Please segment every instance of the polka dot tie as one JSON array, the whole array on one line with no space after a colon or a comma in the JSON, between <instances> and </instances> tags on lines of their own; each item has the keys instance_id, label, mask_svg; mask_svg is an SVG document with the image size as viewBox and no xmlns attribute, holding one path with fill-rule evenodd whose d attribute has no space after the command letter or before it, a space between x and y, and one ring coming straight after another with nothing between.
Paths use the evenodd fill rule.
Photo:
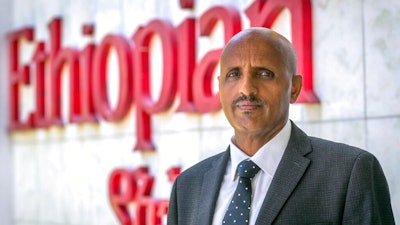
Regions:
<instances>
[{"instance_id":1,"label":"polka dot tie","mask_svg":"<svg viewBox=\"0 0 400 225\"><path fill-rule=\"evenodd\" d=\"M225 225L249 225L249 216L251 205L252 191L251 180L257 173L260 169L255 163L251 161L245 160L240 163L237 168L238 172L239 178L238 184L233 197L224 217L222 224Z\"/></svg>"}]
</instances>

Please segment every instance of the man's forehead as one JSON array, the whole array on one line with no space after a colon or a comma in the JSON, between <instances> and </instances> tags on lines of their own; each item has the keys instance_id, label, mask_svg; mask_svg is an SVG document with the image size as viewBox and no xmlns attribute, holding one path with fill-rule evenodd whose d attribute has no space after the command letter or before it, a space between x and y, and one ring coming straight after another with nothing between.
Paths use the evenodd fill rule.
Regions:
<instances>
[{"instance_id":1,"label":"man's forehead","mask_svg":"<svg viewBox=\"0 0 400 225\"><path fill-rule=\"evenodd\" d=\"M274 47L267 43L242 42L240 43L236 43L226 48L221 57L221 62L225 63L233 60L236 61L249 61L247 60L256 61L264 61L270 58L277 58L282 57L281 53L277 51Z\"/></svg>"},{"instance_id":2,"label":"man's forehead","mask_svg":"<svg viewBox=\"0 0 400 225\"><path fill-rule=\"evenodd\" d=\"M244 54L250 52L255 52L259 53L266 52L272 52L276 51L278 53L282 49L282 45L281 41L276 38L278 37L268 37L271 35L263 35L255 33L256 34L249 33L249 34L234 38L226 45L224 49L221 57L229 56L233 54L240 54L238 53Z\"/></svg>"},{"instance_id":3,"label":"man's forehead","mask_svg":"<svg viewBox=\"0 0 400 225\"><path fill-rule=\"evenodd\" d=\"M257 66L261 65L276 64L272 66L282 65L283 64L291 69L291 73L295 73L296 67L296 57L294 51L289 41L281 35L268 29L260 29L256 28L254 29L246 30L241 32L235 36L228 42L223 51L221 57L221 67L230 67L230 68L238 66L233 64L249 62Z\"/></svg>"}]
</instances>

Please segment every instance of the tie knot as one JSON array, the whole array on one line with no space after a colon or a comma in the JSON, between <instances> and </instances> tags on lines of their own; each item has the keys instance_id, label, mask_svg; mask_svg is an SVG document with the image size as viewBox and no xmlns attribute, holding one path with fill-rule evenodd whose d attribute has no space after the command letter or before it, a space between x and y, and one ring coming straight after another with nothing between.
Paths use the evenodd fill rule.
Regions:
<instances>
[{"instance_id":1,"label":"tie knot","mask_svg":"<svg viewBox=\"0 0 400 225\"><path fill-rule=\"evenodd\" d=\"M239 162L238 169L238 175L241 177L249 178L249 179L254 177L260 169L255 163L250 160L245 160L240 163Z\"/></svg>"}]
</instances>

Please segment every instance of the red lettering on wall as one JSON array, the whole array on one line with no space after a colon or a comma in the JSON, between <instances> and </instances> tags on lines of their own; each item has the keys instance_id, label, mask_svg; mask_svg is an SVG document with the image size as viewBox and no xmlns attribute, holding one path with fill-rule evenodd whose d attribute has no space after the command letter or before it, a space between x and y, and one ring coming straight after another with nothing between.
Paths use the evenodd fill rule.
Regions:
<instances>
[{"instance_id":1,"label":"red lettering on wall","mask_svg":"<svg viewBox=\"0 0 400 225\"><path fill-rule=\"evenodd\" d=\"M88 43L82 51L80 55L80 76L81 92L80 103L81 101L80 109L81 109L79 117L72 117L73 122L77 123L94 122L99 122L96 116L96 112L94 104L94 99L97 94L93 89L94 84L93 67L93 63L96 46L94 43ZM94 26L90 24L85 24L82 28L82 34L91 37L94 32Z\"/></svg>"},{"instance_id":2,"label":"red lettering on wall","mask_svg":"<svg viewBox=\"0 0 400 225\"><path fill-rule=\"evenodd\" d=\"M242 29L240 14L237 9L226 6L216 6L207 10L198 18L187 18L176 28L166 20L155 19L135 31L131 38L113 34L108 34L97 44L90 42L81 50L75 48L62 46L62 18L54 18L49 24L50 42L38 41L30 64L24 64L20 62L19 52L24 43L35 43L33 26L10 32L7 36L9 56L9 88L10 92L9 123L9 131L52 126L63 126L61 106L61 94L68 90L61 90L63 69L68 67L69 91L69 122L76 123L97 122L101 120L112 122L120 121L127 115L132 106L136 106L136 139L135 150L150 151L156 148L152 138L151 116L170 109L175 99L180 98L176 111L206 113L220 110L219 94L212 91L213 75L221 53L221 48L211 49L200 59L196 61L197 40L200 36L207 37L213 33L217 22L223 24L223 36L225 42ZM245 10L251 26L259 26L270 27L280 12L286 7L291 12L292 40L298 56L298 73L303 75L304 84L298 102L309 103L318 101L313 89L312 68L312 48L311 7L310 0L256 0ZM150 87L152 74L150 68L151 42L156 34L160 37L162 48L162 82L159 96L152 97ZM120 83L117 104L114 108L109 104L107 85L107 77L108 57L112 49L117 53ZM31 85L31 77L35 77L36 94L35 92L36 103L35 108L24 121L21 117L19 92L22 85ZM95 30L94 25L86 24L82 26L82 35L91 37ZM181 8L193 8L193 0L180 0Z\"/></svg>"},{"instance_id":3,"label":"red lettering on wall","mask_svg":"<svg viewBox=\"0 0 400 225\"><path fill-rule=\"evenodd\" d=\"M50 81L50 104L49 102L50 110L49 117L51 121L49 125L63 125L61 110L61 98L62 94L61 85L61 78L64 67L68 65L69 71L69 104L69 121L72 122L72 117L78 117L80 113L80 87L79 56L79 51L74 48L61 48L62 36L62 20L59 18L54 18L49 25L51 41L50 44L50 72L51 76Z\"/></svg>"},{"instance_id":4,"label":"red lettering on wall","mask_svg":"<svg viewBox=\"0 0 400 225\"><path fill-rule=\"evenodd\" d=\"M122 168L115 169L110 176L109 181L109 198L113 209L119 220L122 225L160 225L164 216L166 215L168 208L168 200L164 199L155 199L151 197L151 193L154 182L154 177L150 175L147 167L140 167L136 169ZM171 182L173 182L180 172L180 168L172 168L167 172Z\"/></svg>"},{"instance_id":5,"label":"red lettering on wall","mask_svg":"<svg viewBox=\"0 0 400 225\"><path fill-rule=\"evenodd\" d=\"M177 66L178 90L177 90L180 95L180 103L177 109L177 112L196 112L196 108L194 103L193 96L192 86L196 86L193 80L193 72L195 68L196 54L195 49L191 46L195 46L196 40L196 20L193 18L188 18L181 24L176 28L176 34L179 38L180 36L179 47L177 50L177 54L180 64L179 62Z\"/></svg>"},{"instance_id":6,"label":"red lettering on wall","mask_svg":"<svg viewBox=\"0 0 400 225\"><path fill-rule=\"evenodd\" d=\"M131 91L133 86L132 81L132 58L131 47L127 40L122 36L108 34L101 42L99 46L97 46L94 57L93 66L93 70L94 76L92 76L92 91L91 96L93 100L95 111L105 120L111 122L116 122L123 119L129 111L132 103L132 95ZM116 51L118 60L119 70L119 95L117 104L114 110L112 109L109 102L107 88L107 74L108 58L110 51L112 48Z\"/></svg>"},{"instance_id":7,"label":"red lettering on wall","mask_svg":"<svg viewBox=\"0 0 400 225\"><path fill-rule=\"evenodd\" d=\"M36 50L33 56L33 64L35 69L36 79L36 111L34 114L33 122L36 127L45 127L49 124L46 118L46 107L45 109L46 103L46 88L45 81L46 60L48 56L45 50L45 43L40 41L37 45Z\"/></svg>"},{"instance_id":8,"label":"red lettering on wall","mask_svg":"<svg viewBox=\"0 0 400 225\"><path fill-rule=\"evenodd\" d=\"M155 147L151 139L151 124L150 115L153 114L165 111L171 106L176 94L176 69L177 65L176 50L176 37L174 33L174 29L170 23L160 20L154 20L137 31L133 37L134 43L141 47L135 51L135 72L134 76L136 80L141 82L135 83L135 98L137 101L137 108L136 112L137 118L136 122L138 135L135 149L154 150ZM156 101L152 98L150 90L150 68L149 57L151 46L150 42L155 35L159 35L162 43L163 68L162 73L163 74L161 91Z\"/></svg>"},{"instance_id":9,"label":"red lettering on wall","mask_svg":"<svg viewBox=\"0 0 400 225\"><path fill-rule=\"evenodd\" d=\"M8 44L9 66L9 108L9 130L15 130L31 128L33 127L33 119L31 116L25 121L21 121L20 110L20 85L30 85L30 69L28 65L21 65L19 60L20 56L19 54L21 42L23 41L32 42L34 39L34 28L28 27L12 32L7 35Z\"/></svg>"}]
</instances>

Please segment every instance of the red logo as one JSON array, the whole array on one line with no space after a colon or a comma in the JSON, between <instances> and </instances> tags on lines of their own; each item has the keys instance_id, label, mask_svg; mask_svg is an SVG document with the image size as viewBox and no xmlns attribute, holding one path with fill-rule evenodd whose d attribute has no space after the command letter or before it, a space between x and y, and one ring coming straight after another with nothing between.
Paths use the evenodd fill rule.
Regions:
<instances>
[{"instance_id":1,"label":"red logo","mask_svg":"<svg viewBox=\"0 0 400 225\"><path fill-rule=\"evenodd\" d=\"M50 41L35 40L35 29L31 27L22 28L7 34L9 57L9 131L36 128L45 128L51 126L63 126L65 122L72 123L92 123L101 120L116 122L124 118L132 106L136 105L136 144L134 149L144 151L156 149L152 139L151 115L168 110L178 95L180 100L177 112L189 112L206 113L220 110L219 95L212 92L212 73L217 65L222 48L211 50L199 61L195 60L197 40L200 36L209 37L218 21L223 22L225 42L242 29L240 14L237 9L226 6L217 6L209 9L198 18L186 18L178 27L173 27L168 21L155 19L137 29L130 38L114 34L108 34L98 43L88 43L83 49L61 46L62 38L62 18L54 18L48 25ZM298 56L298 73L303 75L304 84L298 100L301 103L318 102L313 90L312 57L311 6L309 0L257 0L245 10L251 26L259 26L270 27L278 15L286 7L291 13L292 40ZM157 33L161 38L163 63L161 92L158 99L153 99L149 90L150 77L149 60L151 47L150 42ZM107 59L111 49L115 50L118 56L120 85L117 105L113 109L109 102L106 85L108 64ZM35 108L23 122L20 117L20 101L19 90L22 85L35 85ZM19 51L21 47L21 40L31 43L36 43L36 47L29 63L23 64L19 61ZM61 93L69 92L69 121L63 121L61 112ZM61 77L63 66L69 67L69 90L62 90ZM82 35L92 35L95 30L94 25L86 24L82 28ZM193 1L181 0L182 8L193 7Z\"/></svg>"}]
</instances>

